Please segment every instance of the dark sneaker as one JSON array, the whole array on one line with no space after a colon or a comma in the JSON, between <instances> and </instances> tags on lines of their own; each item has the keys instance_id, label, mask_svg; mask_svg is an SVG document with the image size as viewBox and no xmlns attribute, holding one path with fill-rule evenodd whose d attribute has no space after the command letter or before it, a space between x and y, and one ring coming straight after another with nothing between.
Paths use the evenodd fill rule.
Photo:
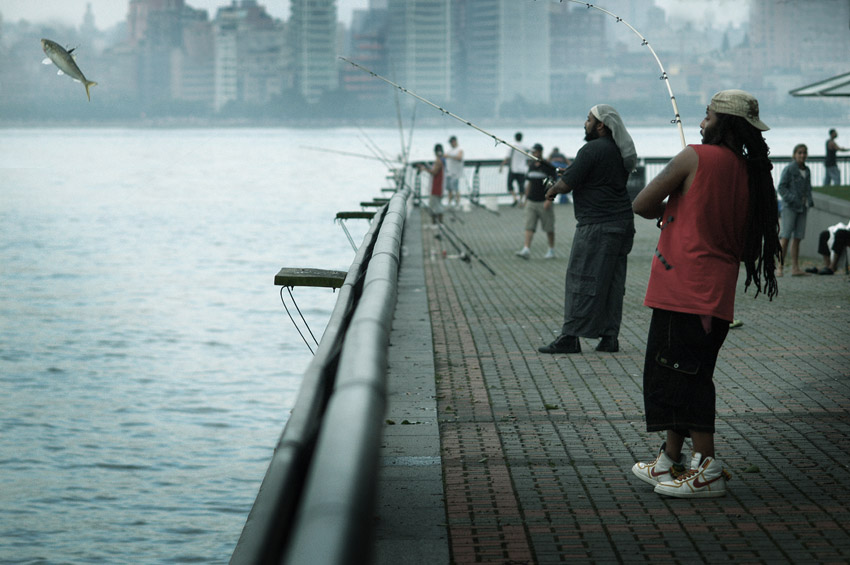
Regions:
<instances>
[{"instance_id":1,"label":"dark sneaker","mask_svg":"<svg viewBox=\"0 0 850 565\"><path fill-rule=\"evenodd\" d=\"M581 348L579 338L575 336L571 336L559 335L554 341L547 345L538 348L538 351L542 353L553 354L561 353L562 354L581 353Z\"/></svg>"},{"instance_id":2,"label":"dark sneaker","mask_svg":"<svg viewBox=\"0 0 850 565\"><path fill-rule=\"evenodd\" d=\"M705 498L726 496L726 480L730 477L723 467L721 463L712 457L704 457L699 453L695 453L691 463L691 470L680 476L657 484L654 490L656 493L679 498Z\"/></svg>"},{"instance_id":3,"label":"dark sneaker","mask_svg":"<svg viewBox=\"0 0 850 565\"><path fill-rule=\"evenodd\" d=\"M604 336L601 340L596 348L596 352L618 352L619 348L618 337Z\"/></svg>"},{"instance_id":4,"label":"dark sneaker","mask_svg":"<svg viewBox=\"0 0 850 565\"><path fill-rule=\"evenodd\" d=\"M666 441L661 447L657 458L651 462L636 462L632 468L633 474L642 480L654 486L661 482L673 480L676 477L686 472L687 457L683 452L677 462L673 460L665 453L666 445Z\"/></svg>"}]
</instances>

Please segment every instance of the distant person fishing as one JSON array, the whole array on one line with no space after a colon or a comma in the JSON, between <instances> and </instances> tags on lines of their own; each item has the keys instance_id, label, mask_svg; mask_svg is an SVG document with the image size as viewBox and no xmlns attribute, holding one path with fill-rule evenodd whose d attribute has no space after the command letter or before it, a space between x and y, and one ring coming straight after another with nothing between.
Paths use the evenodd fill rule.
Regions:
<instances>
[{"instance_id":1,"label":"distant person fishing","mask_svg":"<svg viewBox=\"0 0 850 565\"><path fill-rule=\"evenodd\" d=\"M42 39L41 42L43 50L47 56L42 62L44 64L50 64L51 62L59 68L58 75L65 74L84 85L89 102L90 100L90 87L98 84L96 82L88 80L83 74L77 65L72 54L75 49L66 50L59 44L48 39Z\"/></svg>"}]
</instances>

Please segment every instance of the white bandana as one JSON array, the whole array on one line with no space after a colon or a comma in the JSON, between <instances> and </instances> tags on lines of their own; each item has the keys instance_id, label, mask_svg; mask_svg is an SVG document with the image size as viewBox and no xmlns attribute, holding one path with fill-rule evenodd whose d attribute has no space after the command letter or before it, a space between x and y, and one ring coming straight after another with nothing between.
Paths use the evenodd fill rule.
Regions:
<instances>
[{"instance_id":1,"label":"white bandana","mask_svg":"<svg viewBox=\"0 0 850 565\"><path fill-rule=\"evenodd\" d=\"M605 104L601 104L594 106L591 110L592 114L607 127L611 130L613 139L618 147L624 162L625 170L630 173L634 170L637 160L636 150L632 139L625 127L619 114L612 106Z\"/></svg>"}]
</instances>

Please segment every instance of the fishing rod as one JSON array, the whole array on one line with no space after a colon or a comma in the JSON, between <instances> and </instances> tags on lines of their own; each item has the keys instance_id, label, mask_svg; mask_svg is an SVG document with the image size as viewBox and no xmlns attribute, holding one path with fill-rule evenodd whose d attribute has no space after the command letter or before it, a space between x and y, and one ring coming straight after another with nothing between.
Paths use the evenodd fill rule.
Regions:
<instances>
[{"instance_id":1,"label":"fishing rod","mask_svg":"<svg viewBox=\"0 0 850 565\"><path fill-rule=\"evenodd\" d=\"M676 124L678 128L681 142L684 149L686 145L682 122L675 96L670 85L669 77L658 56L653 48L645 37L634 27L622 18L611 12L594 4L577 0L568 0L566 1L585 6L589 9L595 9L614 18L618 23L622 23L628 27L631 31L641 39L642 45L648 48L655 60L662 73L660 79L664 81L670 97L674 112L674 119L670 122ZM559 0L560 4L565 0Z\"/></svg>"},{"instance_id":2,"label":"fishing rod","mask_svg":"<svg viewBox=\"0 0 850 565\"><path fill-rule=\"evenodd\" d=\"M450 228L444 224L440 223L440 228L446 230L463 245L467 253L474 258L488 270L492 275L496 276L496 272L474 252L468 244L462 239Z\"/></svg>"},{"instance_id":3,"label":"fishing rod","mask_svg":"<svg viewBox=\"0 0 850 565\"><path fill-rule=\"evenodd\" d=\"M401 107L400 98L397 90L395 93L395 102L396 114L400 139L400 145L402 153L402 159L406 164L409 158L405 152L405 140L403 122L401 114Z\"/></svg>"},{"instance_id":4,"label":"fishing rod","mask_svg":"<svg viewBox=\"0 0 850 565\"><path fill-rule=\"evenodd\" d=\"M447 110L419 95L361 65L339 55L338 58L365 72L387 83L405 93L435 108L445 114L469 126L490 137L498 144L503 144L535 161L543 160L535 156L519 147L508 142L485 130L465 119Z\"/></svg>"},{"instance_id":5,"label":"fishing rod","mask_svg":"<svg viewBox=\"0 0 850 565\"><path fill-rule=\"evenodd\" d=\"M356 153L329 149L310 146L302 145L299 147L306 149L331 153L355 157L366 159L374 160L378 160L386 163L386 159L376 156Z\"/></svg>"},{"instance_id":6,"label":"fishing rod","mask_svg":"<svg viewBox=\"0 0 850 565\"><path fill-rule=\"evenodd\" d=\"M405 161L406 163L409 159L412 143L413 136L416 120L416 115L417 105L414 103L412 111L411 124L407 144L405 151Z\"/></svg>"},{"instance_id":7,"label":"fishing rod","mask_svg":"<svg viewBox=\"0 0 850 565\"><path fill-rule=\"evenodd\" d=\"M444 235L446 240L448 240L458 253L458 257L463 261L471 264L470 259L468 254L464 252L458 244L450 236L448 232L443 230L442 223L437 224L440 228L440 233L436 234L434 237L441 240Z\"/></svg>"},{"instance_id":8,"label":"fishing rod","mask_svg":"<svg viewBox=\"0 0 850 565\"><path fill-rule=\"evenodd\" d=\"M392 168L390 166L391 161L389 156L381 149L379 145L372 140L362 127L358 127L358 131L359 131L367 148L377 157L383 161L388 168ZM397 161L401 162L401 158Z\"/></svg>"}]
</instances>

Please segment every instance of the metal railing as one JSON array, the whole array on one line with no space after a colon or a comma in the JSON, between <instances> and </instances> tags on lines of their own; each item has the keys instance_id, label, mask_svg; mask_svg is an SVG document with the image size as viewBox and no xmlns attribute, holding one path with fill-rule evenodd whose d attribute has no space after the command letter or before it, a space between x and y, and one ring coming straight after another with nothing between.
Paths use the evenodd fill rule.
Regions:
<instances>
[{"instance_id":1,"label":"metal railing","mask_svg":"<svg viewBox=\"0 0 850 565\"><path fill-rule=\"evenodd\" d=\"M370 552L376 467L385 405L385 380L389 334L396 300L401 244L410 190L400 190L377 212L339 291L339 296L313 360L305 372L293 411L284 429L232 557L232 564L290 563L295 564L366 563Z\"/></svg>"},{"instance_id":2,"label":"metal railing","mask_svg":"<svg viewBox=\"0 0 850 565\"><path fill-rule=\"evenodd\" d=\"M479 197L507 197L507 167L499 168L501 160L490 160L467 160L464 164L464 177L461 182L460 193L476 201ZM640 157L636 169L629 178L629 191L632 197L658 174L671 159L671 157ZM807 163L812 173L812 184L816 186L821 185L825 176L824 157L809 157ZM427 195L430 179L427 173L417 174L414 180L414 191L416 199ZM772 156L774 183L778 185L780 174L783 168L793 161L792 156ZM837 158L843 184L850 184L850 157L842 156Z\"/></svg>"},{"instance_id":3,"label":"metal railing","mask_svg":"<svg viewBox=\"0 0 850 565\"><path fill-rule=\"evenodd\" d=\"M232 564L288 563L329 565L368 562L371 548L376 473L386 395L385 385L389 336L396 300L402 238L408 207L426 194L429 178L410 167L395 172L398 189L387 204L381 204L341 286L339 296L313 360L305 372L293 411L284 429L231 559ZM466 181L460 191L468 197L506 196L506 169L499 173L499 160L466 160ZM636 173L630 181L630 192L650 182L667 163L670 157L641 159ZM809 164L814 179L823 174L823 159L811 158ZM791 161L791 157L774 157L775 176ZM843 179L850 179L850 158L839 159Z\"/></svg>"}]
</instances>

